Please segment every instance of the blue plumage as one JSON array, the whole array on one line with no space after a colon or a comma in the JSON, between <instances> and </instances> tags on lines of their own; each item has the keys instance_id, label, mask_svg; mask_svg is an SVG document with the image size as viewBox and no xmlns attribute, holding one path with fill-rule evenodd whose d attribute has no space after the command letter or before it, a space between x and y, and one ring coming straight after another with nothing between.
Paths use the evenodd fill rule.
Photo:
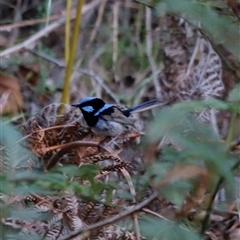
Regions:
<instances>
[{"instance_id":1,"label":"blue plumage","mask_svg":"<svg viewBox=\"0 0 240 240\"><path fill-rule=\"evenodd\" d=\"M94 132L99 135L108 136L117 136L127 131L129 125L134 127L134 123L133 119L128 118L131 114L135 112L159 103L160 102L156 99L143 103L135 107L130 109L122 110L116 106L112 104L107 104L101 99L93 97L87 97L83 99L77 104L73 104L72 106L78 107L81 111L85 120L89 127L91 127Z\"/></svg>"},{"instance_id":2,"label":"blue plumage","mask_svg":"<svg viewBox=\"0 0 240 240\"><path fill-rule=\"evenodd\" d=\"M104 111L114 106L113 104L106 104L94 114L94 116L98 116L99 115Z\"/></svg>"},{"instance_id":3,"label":"blue plumage","mask_svg":"<svg viewBox=\"0 0 240 240\"><path fill-rule=\"evenodd\" d=\"M87 112L93 112L94 110L95 109L91 106L87 106L83 107L83 110Z\"/></svg>"},{"instance_id":4,"label":"blue plumage","mask_svg":"<svg viewBox=\"0 0 240 240\"><path fill-rule=\"evenodd\" d=\"M82 104L86 102L88 102L97 98L93 97L87 97L85 98L84 98L78 103L79 105Z\"/></svg>"}]
</instances>

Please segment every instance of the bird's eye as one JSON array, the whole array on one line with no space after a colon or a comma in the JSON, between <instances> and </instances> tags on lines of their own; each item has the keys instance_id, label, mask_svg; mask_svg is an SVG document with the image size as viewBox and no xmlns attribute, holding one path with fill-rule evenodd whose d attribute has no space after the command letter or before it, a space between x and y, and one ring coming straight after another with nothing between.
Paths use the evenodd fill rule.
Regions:
<instances>
[{"instance_id":1,"label":"bird's eye","mask_svg":"<svg viewBox=\"0 0 240 240\"><path fill-rule=\"evenodd\" d=\"M91 106L86 106L81 108L83 109L83 110L87 112L93 112L94 110L95 109Z\"/></svg>"}]
</instances>

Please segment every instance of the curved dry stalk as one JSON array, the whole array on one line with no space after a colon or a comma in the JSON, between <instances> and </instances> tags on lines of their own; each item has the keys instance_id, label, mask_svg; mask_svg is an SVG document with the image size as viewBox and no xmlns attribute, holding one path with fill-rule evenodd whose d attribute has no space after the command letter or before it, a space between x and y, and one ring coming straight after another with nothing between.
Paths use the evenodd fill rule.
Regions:
<instances>
[{"instance_id":1,"label":"curved dry stalk","mask_svg":"<svg viewBox=\"0 0 240 240\"><path fill-rule=\"evenodd\" d=\"M77 141L73 142L56 146L58 148L62 147L62 149L55 155L49 160L49 163L46 168L48 170L52 169L58 162L65 153L74 148L85 146L89 146L93 147L100 148L105 151L109 153L113 153L107 148L106 148L97 142L87 141Z\"/></svg>"}]
</instances>

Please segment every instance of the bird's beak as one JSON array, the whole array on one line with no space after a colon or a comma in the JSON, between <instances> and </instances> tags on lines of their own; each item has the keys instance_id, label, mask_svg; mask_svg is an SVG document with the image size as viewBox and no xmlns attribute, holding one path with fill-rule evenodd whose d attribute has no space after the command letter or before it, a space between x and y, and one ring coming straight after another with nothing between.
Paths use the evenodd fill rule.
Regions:
<instances>
[{"instance_id":1,"label":"bird's beak","mask_svg":"<svg viewBox=\"0 0 240 240\"><path fill-rule=\"evenodd\" d=\"M77 104L71 104L71 106L76 107L80 106Z\"/></svg>"}]
</instances>

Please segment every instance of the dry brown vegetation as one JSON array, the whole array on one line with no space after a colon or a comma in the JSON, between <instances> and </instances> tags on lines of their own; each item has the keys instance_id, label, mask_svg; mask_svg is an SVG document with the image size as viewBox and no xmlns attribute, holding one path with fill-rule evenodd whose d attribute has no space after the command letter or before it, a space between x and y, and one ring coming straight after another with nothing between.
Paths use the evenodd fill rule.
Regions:
<instances>
[{"instance_id":1,"label":"dry brown vegetation","mask_svg":"<svg viewBox=\"0 0 240 240\"><path fill-rule=\"evenodd\" d=\"M1 120L0 159L0 203L1 207L0 226L2 239L170 239L240 240L239 202L240 198L239 179L240 124L239 120L240 42L239 30L240 2L236 0L201 1L197 0L157 0L153 1L115 0L86 0L81 12L77 10L81 1L73 0L68 10L65 1L11 0L1 2L0 49L1 62L0 101ZM71 107L69 103L76 103L82 98L93 95L125 108L157 97L161 103L156 108L133 115L135 126L127 134L113 139L96 136L86 124L79 109ZM80 33L74 34L74 22L81 18ZM74 58L71 52L74 41L77 45ZM68 87L66 75L71 71L71 81ZM69 57L75 65L69 66Z\"/></svg>"}]
</instances>

